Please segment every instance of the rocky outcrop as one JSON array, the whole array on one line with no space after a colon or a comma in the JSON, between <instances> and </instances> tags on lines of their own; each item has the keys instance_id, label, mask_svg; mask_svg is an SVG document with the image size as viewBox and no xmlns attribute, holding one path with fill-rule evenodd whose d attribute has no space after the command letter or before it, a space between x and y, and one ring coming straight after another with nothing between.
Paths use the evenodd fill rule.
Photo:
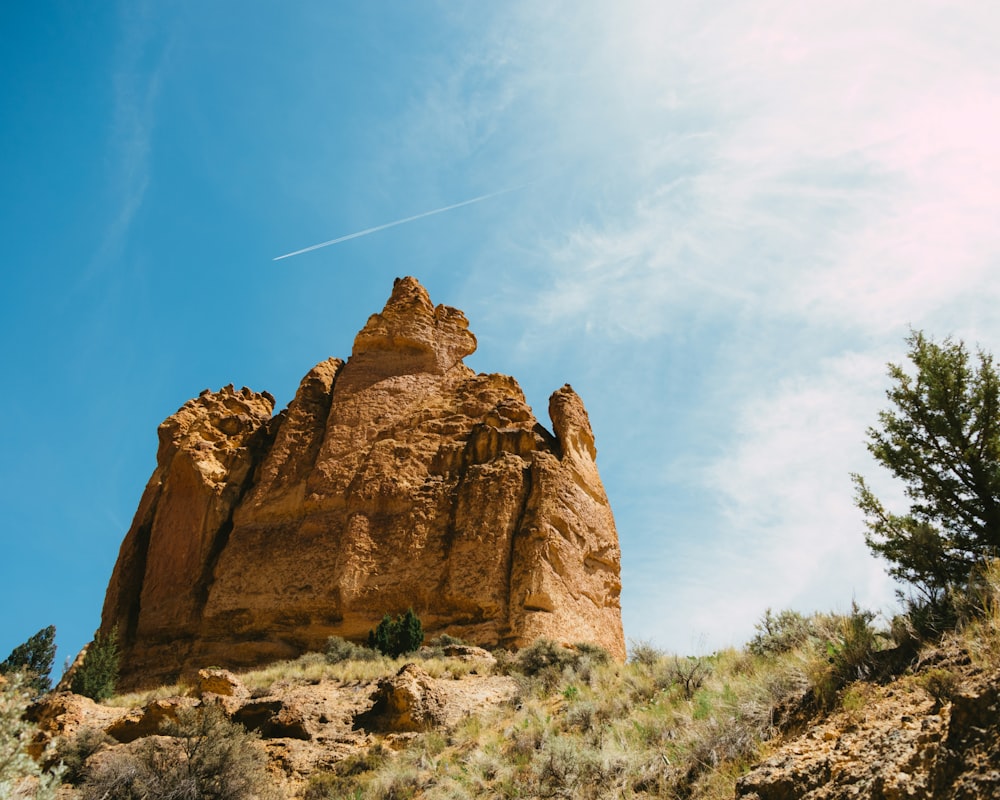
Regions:
<instances>
[{"instance_id":1,"label":"rocky outcrop","mask_svg":"<svg viewBox=\"0 0 1000 800\"><path fill-rule=\"evenodd\" d=\"M393 676L380 680L370 696L370 708L355 716L354 729L383 733L412 733L452 727L466 717L508 701L514 696L516 683L507 676L478 677L473 674L465 680L436 680L417 664L407 663Z\"/></svg>"},{"instance_id":2,"label":"rocky outcrop","mask_svg":"<svg viewBox=\"0 0 1000 800\"><path fill-rule=\"evenodd\" d=\"M321 648L330 634L361 640L383 615L414 608L429 635L447 632L479 645L518 647L542 635L566 643L585 641L600 644L621 660L625 653L620 614L620 553L614 521L596 468L594 438L582 401L567 384L550 399L551 433L538 423L513 377L475 373L462 362L477 345L462 312L432 303L416 279L398 279L383 312L373 315L357 336L349 360L324 360L306 375L289 407L273 418L273 397L245 389L202 393L161 425L158 462L119 554L105 600L101 631L120 630L124 684L153 683L208 666L247 667Z\"/></svg>"},{"instance_id":3,"label":"rocky outcrop","mask_svg":"<svg viewBox=\"0 0 1000 800\"><path fill-rule=\"evenodd\" d=\"M999 675L975 669L967 658L923 668L884 687L860 682L848 690L853 696L850 706L812 724L805 731L782 744L771 757L737 780L736 800L847 800L855 797L870 800L975 800L1000 796L1000 718ZM950 691L928 691L927 687L946 682Z\"/></svg>"},{"instance_id":4,"label":"rocky outcrop","mask_svg":"<svg viewBox=\"0 0 1000 800\"><path fill-rule=\"evenodd\" d=\"M312 678L292 674L272 683L267 689L252 693L237 675L218 669L202 670L185 695L144 700L141 694L133 695L134 706L111 707L65 691L47 694L29 707L27 717L36 727L30 751L39 760L48 749L56 748L56 755L70 754L73 764L68 780L78 786L85 775L98 772L105 762L143 753L142 743L164 748L169 752L178 745L173 728L183 713L196 720L203 709L219 709L224 717L254 733L261 740L252 744L267 755L275 797L301 797L309 776L330 771L346 759L359 759L410 743L418 732L445 731L467 718L507 705L516 694L518 683L513 677L455 668L436 678L412 662L404 666L397 675L376 679L339 680L327 674ZM470 649L451 660L453 668L464 663L463 658L474 658L486 667L493 658ZM59 796L68 800L82 795L66 785Z\"/></svg>"},{"instance_id":5,"label":"rocky outcrop","mask_svg":"<svg viewBox=\"0 0 1000 800\"><path fill-rule=\"evenodd\" d=\"M383 732L418 732L444 726L446 704L441 692L436 689L436 681L416 664L406 664L395 676L381 680L372 697L372 709L357 718L356 727Z\"/></svg>"}]
</instances>

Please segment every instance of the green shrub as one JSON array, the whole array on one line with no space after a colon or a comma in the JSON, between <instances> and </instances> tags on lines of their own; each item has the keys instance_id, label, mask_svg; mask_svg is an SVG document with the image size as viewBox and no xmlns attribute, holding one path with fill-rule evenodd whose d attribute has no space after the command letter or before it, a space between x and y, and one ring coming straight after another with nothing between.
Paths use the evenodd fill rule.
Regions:
<instances>
[{"instance_id":1,"label":"green shrub","mask_svg":"<svg viewBox=\"0 0 1000 800\"><path fill-rule=\"evenodd\" d=\"M334 772L318 772L311 775L302 795L303 800L352 800L356 798L360 800L363 796L362 789L356 785L354 779L343 777Z\"/></svg>"},{"instance_id":2,"label":"green shrub","mask_svg":"<svg viewBox=\"0 0 1000 800\"><path fill-rule=\"evenodd\" d=\"M21 673L13 673L0 680L0 798L33 798L37 800L51 800L55 798L60 782L61 766L44 773L39 764L29 755L28 748L35 732L24 716L33 690L30 678Z\"/></svg>"},{"instance_id":3,"label":"green shrub","mask_svg":"<svg viewBox=\"0 0 1000 800\"><path fill-rule=\"evenodd\" d=\"M629 651L629 662L646 666L651 667L661 661L665 656L665 652L657 648L647 641L631 641Z\"/></svg>"},{"instance_id":4,"label":"green shrub","mask_svg":"<svg viewBox=\"0 0 1000 800\"><path fill-rule=\"evenodd\" d=\"M80 783L86 776L86 763L89 758L107 745L115 744L115 740L100 729L88 727L83 727L77 731L75 735L69 738L59 740L55 752L55 758L64 765L66 771L63 777L65 782L72 784Z\"/></svg>"},{"instance_id":5,"label":"green shrub","mask_svg":"<svg viewBox=\"0 0 1000 800\"><path fill-rule=\"evenodd\" d=\"M369 647L393 658L418 650L424 638L421 622L411 608L406 613L393 620L389 614L385 615L377 627L369 632L368 643Z\"/></svg>"},{"instance_id":6,"label":"green shrub","mask_svg":"<svg viewBox=\"0 0 1000 800\"><path fill-rule=\"evenodd\" d=\"M951 701L959 693L960 681L956 674L946 669L934 668L921 675L917 678L917 683L934 698L938 704Z\"/></svg>"},{"instance_id":7,"label":"green shrub","mask_svg":"<svg viewBox=\"0 0 1000 800\"><path fill-rule=\"evenodd\" d=\"M930 600L913 596L904 600L905 612L893 621L892 629L894 640L901 641L914 638L917 642L935 642L941 639L943 634L956 628L958 624L961 612L959 606L966 605L964 598L950 591Z\"/></svg>"},{"instance_id":8,"label":"green shrub","mask_svg":"<svg viewBox=\"0 0 1000 800\"><path fill-rule=\"evenodd\" d=\"M841 619L841 634L839 640L828 642L827 648L838 679L841 683L870 677L874 654L880 649L877 632L870 626L875 617L873 612L859 608L856 604L852 603L851 613Z\"/></svg>"},{"instance_id":9,"label":"green shrub","mask_svg":"<svg viewBox=\"0 0 1000 800\"><path fill-rule=\"evenodd\" d=\"M553 641L545 638L540 638L517 653L515 664L519 671L530 677L539 676L542 672L550 670L560 672L567 667L571 667L575 665L579 657L576 652Z\"/></svg>"},{"instance_id":10,"label":"green shrub","mask_svg":"<svg viewBox=\"0 0 1000 800\"><path fill-rule=\"evenodd\" d=\"M759 622L755 624L756 634L747 645L747 649L754 655L763 656L771 656L790 651L804 644L813 632L811 622L800 614L791 610L781 610L776 617L769 607Z\"/></svg>"},{"instance_id":11,"label":"green shrub","mask_svg":"<svg viewBox=\"0 0 1000 800\"><path fill-rule=\"evenodd\" d=\"M361 798L363 794L359 782L359 778L384 766L389 758L388 751L379 743L373 747L358 754L350 755L337 762L333 770L315 773L310 779L303 794L303 800L341 800L345 798Z\"/></svg>"},{"instance_id":12,"label":"green shrub","mask_svg":"<svg viewBox=\"0 0 1000 800\"><path fill-rule=\"evenodd\" d=\"M328 663L334 664L346 661L372 661L378 659L378 652L368 647L361 646L337 636L330 636L327 641L327 647L325 653L325 658Z\"/></svg>"},{"instance_id":13,"label":"green shrub","mask_svg":"<svg viewBox=\"0 0 1000 800\"><path fill-rule=\"evenodd\" d=\"M215 705L179 710L176 723L165 726L165 732L173 738L173 742L156 737L143 740L133 749L112 752L87 778L82 788L83 800L246 800L258 800L273 796L267 772L265 754L255 745L256 736L248 733L242 726L228 721L221 709Z\"/></svg>"},{"instance_id":14,"label":"green shrub","mask_svg":"<svg viewBox=\"0 0 1000 800\"><path fill-rule=\"evenodd\" d=\"M817 700L823 708L833 707L838 691L851 681L867 679L873 676L876 664L875 655L881 648L882 637L871 626L876 614L852 604L851 614L827 618L819 633L824 635L823 651L819 652L807 669L808 677Z\"/></svg>"},{"instance_id":15,"label":"green shrub","mask_svg":"<svg viewBox=\"0 0 1000 800\"><path fill-rule=\"evenodd\" d=\"M50 674L56 650L55 639L56 627L51 625L39 631L22 644L15 647L4 661L0 663L0 674L24 673L26 677L25 686L37 695L43 694L51 689Z\"/></svg>"},{"instance_id":16,"label":"green shrub","mask_svg":"<svg viewBox=\"0 0 1000 800\"><path fill-rule=\"evenodd\" d=\"M106 700L114 695L119 672L118 630L116 625L106 639L99 631L88 648L83 661L77 669L71 680L71 690L75 693L88 697L96 701Z\"/></svg>"},{"instance_id":17,"label":"green shrub","mask_svg":"<svg viewBox=\"0 0 1000 800\"><path fill-rule=\"evenodd\" d=\"M594 665L603 665L609 663L611 659L610 653L604 648L598 645L587 642L578 642L573 644L573 648L577 653L579 657L579 661L587 660Z\"/></svg>"}]
</instances>

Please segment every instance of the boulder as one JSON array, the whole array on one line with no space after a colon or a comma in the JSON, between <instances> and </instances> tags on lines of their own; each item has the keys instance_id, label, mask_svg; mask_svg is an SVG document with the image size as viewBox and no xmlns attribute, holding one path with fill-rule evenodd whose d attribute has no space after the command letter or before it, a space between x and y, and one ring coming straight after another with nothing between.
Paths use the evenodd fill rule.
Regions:
<instances>
[{"instance_id":1,"label":"boulder","mask_svg":"<svg viewBox=\"0 0 1000 800\"><path fill-rule=\"evenodd\" d=\"M312 739L314 735L307 710L290 699L262 698L247 702L234 714L233 719L243 725L247 730L259 732L263 739L286 738L305 740Z\"/></svg>"},{"instance_id":2,"label":"boulder","mask_svg":"<svg viewBox=\"0 0 1000 800\"><path fill-rule=\"evenodd\" d=\"M163 734L166 723L177 722L178 710L195 707L199 703L195 698L179 697L171 697L152 701L142 709L134 709L114 722L106 728L106 733L121 743L128 743L138 739Z\"/></svg>"},{"instance_id":3,"label":"boulder","mask_svg":"<svg viewBox=\"0 0 1000 800\"><path fill-rule=\"evenodd\" d=\"M220 705L230 717L250 698L251 693L238 677L228 670L214 668L198 670L197 681L191 692L192 695L198 698L204 703L215 703Z\"/></svg>"},{"instance_id":4,"label":"boulder","mask_svg":"<svg viewBox=\"0 0 1000 800\"><path fill-rule=\"evenodd\" d=\"M405 664L395 676L381 680L372 696L373 704L370 710L357 717L356 728L386 733L420 732L443 726L447 720L445 699L437 689L435 680L423 670L414 664Z\"/></svg>"}]
</instances>

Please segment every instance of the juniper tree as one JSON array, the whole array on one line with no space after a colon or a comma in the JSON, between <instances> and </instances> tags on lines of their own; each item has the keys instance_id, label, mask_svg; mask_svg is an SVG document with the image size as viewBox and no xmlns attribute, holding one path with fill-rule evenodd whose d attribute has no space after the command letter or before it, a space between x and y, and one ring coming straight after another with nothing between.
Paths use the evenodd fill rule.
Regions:
<instances>
[{"instance_id":1,"label":"juniper tree","mask_svg":"<svg viewBox=\"0 0 1000 800\"><path fill-rule=\"evenodd\" d=\"M385 615L377 627L369 632L368 645L388 656L394 658L406 653L414 651L420 647L424 638L421 622L411 608L405 614L398 616L394 621L389 614Z\"/></svg>"},{"instance_id":2,"label":"juniper tree","mask_svg":"<svg viewBox=\"0 0 1000 800\"><path fill-rule=\"evenodd\" d=\"M55 639L56 627L51 625L39 631L22 644L15 647L4 661L0 663L0 673L5 674L23 672L26 676L26 684L30 690L37 694L43 694L51 688L50 674L56 651Z\"/></svg>"},{"instance_id":3,"label":"juniper tree","mask_svg":"<svg viewBox=\"0 0 1000 800\"><path fill-rule=\"evenodd\" d=\"M1000 382L990 354L980 349L972 357L962 341L947 339L938 344L916 330L907 337L911 370L890 362L887 369L892 382L887 394L892 407L879 413L878 424L868 429L868 451L903 483L910 509L904 514L893 513L876 497L862 476L855 474L856 504L865 514L867 545L875 554L889 562L889 574L914 586L927 602L934 605L944 599L950 589L964 585L976 566L1000 553Z\"/></svg>"},{"instance_id":4,"label":"juniper tree","mask_svg":"<svg viewBox=\"0 0 1000 800\"><path fill-rule=\"evenodd\" d=\"M119 659L118 630L116 625L108 636L102 636L99 631L88 648L83 660L71 680L72 691L98 701L110 698L114 693L119 674Z\"/></svg>"}]
</instances>

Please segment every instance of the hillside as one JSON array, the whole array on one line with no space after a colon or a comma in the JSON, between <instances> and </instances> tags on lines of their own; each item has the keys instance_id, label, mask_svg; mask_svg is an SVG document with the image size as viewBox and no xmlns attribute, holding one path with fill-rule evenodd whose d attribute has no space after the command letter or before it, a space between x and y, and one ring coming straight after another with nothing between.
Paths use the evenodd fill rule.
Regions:
<instances>
[{"instance_id":1,"label":"hillside","mask_svg":"<svg viewBox=\"0 0 1000 800\"><path fill-rule=\"evenodd\" d=\"M335 640L330 651L236 676L221 670L203 670L197 682L99 703L55 692L31 708L30 715L66 760L78 785L61 789L64 798L133 797L108 791L109 779L154 756L162 759L199 740L227 746L261 767L252 792L231 797L372 798L580 798L669 797L754 800L839 800L849 798L985 798L1000 792L1000 721L997 711L1000 664L1000 620L995 582L987 613L939 640L918 645L897 630L898 642L873 628L870 615L768 615L750 646L701 658L669 656L643 644L633 645L630 662L619 665L597 648L567 649L542 641L515 654L447 644L395 660L374 656ZM205 741L191 719L214 719ZM186 731L169 726L179 716Z\"/></svg>"}]
</instances>

